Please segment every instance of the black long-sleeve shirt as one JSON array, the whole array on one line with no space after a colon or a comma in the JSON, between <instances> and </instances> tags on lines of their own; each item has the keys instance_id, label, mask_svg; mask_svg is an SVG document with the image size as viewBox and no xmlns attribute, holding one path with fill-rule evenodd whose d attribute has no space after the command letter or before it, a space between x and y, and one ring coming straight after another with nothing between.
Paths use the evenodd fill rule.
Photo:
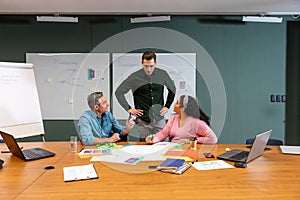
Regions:
<instances>
[{"instance_id":1,"label":"black long-sleeve shirt","mask_svg":"<svg viewBox=\"0 0 300 200\"><path fill-rule=\"evenodd\" d=\"M166 71L159 68L155 68L151 76L147 76L142 68L132 74L120 84L115 93L116 97L121 105L126 111L131 108L126 99L124 95L131 90L133 94L134 99L134 103L135 109L143 109L143 116L139 117L146 122L150 122L153 118L157 120L162 119L159 112L163 106L170 108L170 107L174 100L176 89L174 83L171 79ZM164 106L164 86L167 86L168 93L167 100Z\"/></svg>"}]
</instances>

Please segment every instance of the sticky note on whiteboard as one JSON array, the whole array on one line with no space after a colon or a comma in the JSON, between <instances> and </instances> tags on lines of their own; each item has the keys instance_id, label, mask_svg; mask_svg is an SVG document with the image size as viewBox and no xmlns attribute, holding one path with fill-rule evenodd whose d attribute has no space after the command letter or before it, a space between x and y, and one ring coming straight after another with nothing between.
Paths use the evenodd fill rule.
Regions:
<instances>
[{"instance_id":1,"label":"sticky note on whiteboard","mask_svg":"<svg viewBox=\"0 0 300 200\"><path fill-rule=\"evenodd\" d=\"M95 78L95 70L91 69L92 68L88 68L88 80L93 80L91 79Z\"/></svg>"},{"instance_id":2,"label":"sticky note on whiteboard","mask_svg":"<svg viewBox=\"0 0 300 200\"><path fill-rule=\"evenodd\" d=\"M73 104L73 98L69 98L68 101L69 104Z\"/></svg>"},{"instance_id":3,"label":"sticky note on whiteboard","mask_svg":"<svg viewBox=\"0 0 300 200\"><path fill-rule=\"evenodd\" d=\"M48 77L46 80L47 83L52 83L53 82L53 78L52 77Z\"/></svg>"}]
</instances>

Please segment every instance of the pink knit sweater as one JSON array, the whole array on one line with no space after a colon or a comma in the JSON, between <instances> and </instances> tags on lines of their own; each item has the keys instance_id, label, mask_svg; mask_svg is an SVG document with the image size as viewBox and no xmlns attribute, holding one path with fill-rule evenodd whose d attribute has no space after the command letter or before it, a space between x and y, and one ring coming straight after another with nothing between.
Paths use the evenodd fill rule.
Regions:
<instances>
[{"instance_id":1,"label":"pink knit sweater","mask_svg":"<svg viewBox=\"0 0 300 200\"><path fill-rule=\"evenodd\" d=\"M168 137L170 138L171 142L175 142L176 140L185 139L190 139L196 137L198 143L213 144L217 143L217 138L216 136L210 127L203 121L189 116L184 125L185 126L179 127L180 115L176 114L172 115L165 127L160 131L156 134L152 141L154 143L156 143L162 141Z\"/></svg>"}]
</instances>

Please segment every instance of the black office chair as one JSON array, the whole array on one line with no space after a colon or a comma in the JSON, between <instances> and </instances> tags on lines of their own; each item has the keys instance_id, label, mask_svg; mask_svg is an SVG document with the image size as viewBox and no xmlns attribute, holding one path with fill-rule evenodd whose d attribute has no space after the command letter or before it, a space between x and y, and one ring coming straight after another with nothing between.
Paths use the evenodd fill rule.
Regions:
<instances>
[{"instance_id":1,"label":"black office chair","mask_svg":"<svg viewBox=\"0 0 300 200\"><path fill-rule=\"evenodd\" d=\"M266 145L277 146L283 145L283 141L278 139L272 139L270 138L267 143L268 144ZM252 145L254 141L254 138L250 138L246 140L246 144L251 144Z\"/></svg>"}]
</instances>

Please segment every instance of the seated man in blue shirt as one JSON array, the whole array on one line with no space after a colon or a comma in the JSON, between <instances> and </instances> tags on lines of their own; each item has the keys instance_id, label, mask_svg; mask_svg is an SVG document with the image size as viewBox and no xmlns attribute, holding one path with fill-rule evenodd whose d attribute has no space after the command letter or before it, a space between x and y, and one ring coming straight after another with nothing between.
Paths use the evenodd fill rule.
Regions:
<instances>
[{"instance_id":1,"label":"seated man in blue shirt","mask_svg":"<svg viewBox=\"0 0 300 200\"><path fill-rule=\"evenodd\" d=\"M82 142L86 145L93 145L101 143L114 142L120 140L120 137L129 134L135 123L131 120L126 120L126 127L119 124L118 122L112 114L112 113L108 111L109 104L106 99L102 92L95 92L90 94L87 99L90 110L84 112L79 119L78 127L79 129L79 135Z\"/></svg>"}]
</instances>

